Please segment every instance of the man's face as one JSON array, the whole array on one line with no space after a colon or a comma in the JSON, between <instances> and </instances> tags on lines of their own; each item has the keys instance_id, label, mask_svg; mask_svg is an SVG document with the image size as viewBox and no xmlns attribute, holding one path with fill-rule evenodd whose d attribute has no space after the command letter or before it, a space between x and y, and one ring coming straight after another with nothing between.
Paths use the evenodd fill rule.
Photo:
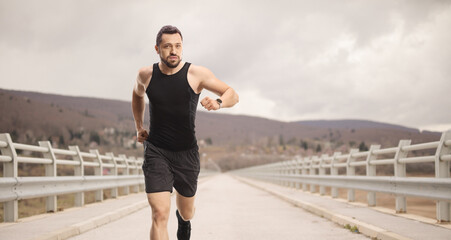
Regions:
<instances>
[{"instance_id":1,"label":"man's face","mask_svg":"<svg viewBox=\"0 0 451 240\"><path fill-rule=\"evenodd\" d=\"M160 58L163 63L170 68L175 68L178 66L182 59L182 41L181 36L177 33L175 34L163 34L162 36L162 40L159 46L156 46L157 53L160 55Z\"/></svg>"}]
</instances>

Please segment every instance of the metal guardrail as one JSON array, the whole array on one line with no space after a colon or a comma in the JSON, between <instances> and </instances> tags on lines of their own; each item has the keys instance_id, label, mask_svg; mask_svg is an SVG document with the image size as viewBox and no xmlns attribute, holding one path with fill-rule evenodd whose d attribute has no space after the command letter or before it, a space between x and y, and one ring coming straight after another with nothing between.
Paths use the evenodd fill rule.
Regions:
<instances>
[{"instance_id":1,"label":"metal guardrail","mask_svg":"<svg viewBox=\"0 0 451 240\"><path fill-rule=\"evenodd\" d=\"M400 140L398 147L380 149L380 145L371 145L368 151L361 152L357 149L351 149L348 154L334 153L333 156L325 155L320 156L300 157L290 160L240 169L233 172L238 175L253 178L300 189L302 184L302 190L307 191L309 185L311 193L316 191L318 185L320 195L326 195L326 187L331 187L331 194L333 198L338 198L338 188L348 189L348 201L355 201L355 189L368 191L368 206L376 206L376 193L388 193L396 195L396 213L406 213L406 197L421 197L436 200L437 218L438 222L449 222L451 214L451 182L450 173L451 151L451 130L442 134L440 141L411 145L411 140ZM406 177L406 164L413 163L424 163L432 161L435 165L435 178L427 177ZM376 168L380 165L394 165L394 176L376 176ZM409 157L408 153L412 151L435 149L435 155L416 157ZM364 166L366 170L366 176L356 176L356 171L357 166ZM339 175L339 168L345 168L345 175ZM388 155L394 156L390 158L380 159Z\"/></svg>"},{"instance_id":2,"label":"metal guardrail","mask_svg":"<svg viewBox=\"0 0 451 240\"><path fill-rule=\"evenodd\" d=\"M51 195L58 195L82 192L91 191L102 189L110 189L120 187L125 187L143 184L143 178L139 175L122 175L120 176L77 176L45 177L29 177L7 178L0 178L1 193L0 202L4 202L16 200L44 197Z\"/></svg>"},{"instance_id":3,"label":"metal guardrail","mask_svg":"<svg viewBox=\"0 0 451 240\"><path fill-rule=\"evenodd\" d=\"M13 222L18 220L18 200L42 197L46 197L46 212L57 212L57 195L75 193L75 206L81 206L85 205L84 192L89 191L95 191L95 201L103 201L103 189L111 189L111 197L117 198L119 193L117 189L122 188L122 193L128 195L131 191L135 193L144 190L144 181L142 169L143 158L127 157L123 154L115 155L111 152L101 156L98 150L90 150L90 152L81 152L78 146L70 146L69 150L53 148L49 141L40 141L38 146L14 143L8 133L0 134L0 161L3 165L3 176L0 180L0 202L4 202L4 222ZM18 176L18 163L45 164L45 176L35 177L26 177ZM68 165L74 167L74 176L57 176L57 165ZM43 158L19 156L17 150L42 153ZM94 175L85 175L85 167L94 167ZM200 177L208 176L218 172L201 170ZM104 169L109 169L108 175L104 175ZM62 159L58 158L72 158L72 160Z\"/></svg>"}]
</instances>

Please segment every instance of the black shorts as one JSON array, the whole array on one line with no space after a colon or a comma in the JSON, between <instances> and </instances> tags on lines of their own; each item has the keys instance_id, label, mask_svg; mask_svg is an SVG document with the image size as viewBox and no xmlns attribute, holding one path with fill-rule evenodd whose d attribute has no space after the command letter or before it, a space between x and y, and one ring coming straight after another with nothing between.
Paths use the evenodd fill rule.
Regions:
<instances>
[{"instance_id":1,"label":"black shorts","mask_svg":"<svg viewBox=\"0 0 451 240\"><path fill-rule=\"evenodd\" d=\"M197 146L192 149L188 150L174 152L156 147L148 141L144 141L144 162L142 167L145 178L146 193L151 193L168 191L172 193L173 186L180 195L187 197L191 197L196 194L198 177L200 170L200 162L198 148Z\"/></svg>"}]
</instances>

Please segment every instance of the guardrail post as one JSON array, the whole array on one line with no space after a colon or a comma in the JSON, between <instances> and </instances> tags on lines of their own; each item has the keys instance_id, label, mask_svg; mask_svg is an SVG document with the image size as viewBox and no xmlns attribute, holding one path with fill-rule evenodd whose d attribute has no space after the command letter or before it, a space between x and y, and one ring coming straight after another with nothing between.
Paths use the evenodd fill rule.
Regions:
<instances>
[{"instance_id":1,"label":"guardrail post","mask_svg":"<svg viewBox=\"0 0 451 240\"><path fill-rule=\"evenodd\" d=\"M46 164L45 167L45 176L48 177L56 177L57 175L57 167L56 158L50 142L48 141L39 141L39 146L44 147L48 149L48 152L44 153L43 154L44 157L52 160L52 164ZM46 211L49 212L57 212L57 197L58 196L54 195L52 196L48 196L46 199Z\"/></svg>"},{"instance_id":2,"label":"guardrail post","mask_svg":"<svg viewBox=\"0 0 451 240\"><path fill-rule=\"evenodd\" d=\"M272 164L268 167L268 173L270 174L270 178L268 180L273 184L277 184L277 178L276 174L277 174L275 170L275 165L274 163Z\"/></svg>"},{"instance_id":3,"label":"guardrail post","mask_svg":"<svg viewBox=\"0 0 451 240\"><path fill-rule=\"evenodd\" d=\"M79 165L74 167L74 176L80 176L84 177L84 163L83 158L81 155L81 153L78 146L69 146L69 150L77 152L75 156L73 156L73 160L79 162ZM79 193L75 193L75 206L80 207L81 207L85 204L84 193L85 192L77 192Z\"/></svg>"},{"instance_id":4,"label":"guardrail post","mask_svg":"<svg viewBox=\"0 0 451 240\"><path fill-rule=\"evenodd\" d=\"M112 170L112 175L117 176L118 176L118 172L117 163L114 156L114 153L110 152L106 153L106 155L112 158L112 161L114 165L114 168ZM111 189L111 197L113 198L117 198L118 196L118 188L116 187Z\"/></svg>"},{"instance_id":5,"label":"guardrail post","mask_svg":"<svg viewBox=\"0 0 451 240\"><path fill-rule=\"evenodd\" d=\"M289 189L292 185L292 181L290 177L291 175L291 169L292 171L291 166L292 168L291 163L291 161L285 161L286 165L285 163L286 170L285 173L287 181L287 187L289 187Z\"/></svg>"},{"instance_id":6,"label":"guardrail post","mask_svg":"<svg viewBox=\"0 0 451 240\"><path fill-rule=\"evenodd\" d=\"M90 154L91 153L96 155L97 162L99 163L99 167L95 167L94 170L94 175L97 176L103 176L103 165L101 157L98 150L96 149L94 150L90 150ZM100 189L95 191L95 201L99 202L102 201L103 201L103 189Z\"/></svg>"},{"instance_id":7,"label":"guardrail post","mask_svg":"<svg viewBox=\"0 0 451 240\"><path fill-rule=\"evenodd\" d=\"M0 141L3 141L7 143L7 148L0 148L2 155L9 156L11 157L12 161L3 163L3 177L18 178L18 170L17 153L10 136L7 132L4 134L0 134ZM4 222L14 222L18 220L18 200L8 201L3 203L4 218Z\"/></svg>"},{"instance_id":8,"label":"guardrail post","mask_svg":"<svg viewBox=\"0 0 451 240\"><path fill-rule=\"evenodd\" d=\"M284 186L285 186L289 187L290 181L288 177L289 171L288 172L289 166L289 165L288 161L281 161L279 165L280 165L281 173L281 177L280 177L282 182L280 183Z\"/></svg>"},{"instance_id":9,"label":"guardrail post","mask_svg":"<svg viewBox=\"0 0 451 240\"><path fill-rule=\"evenodd\" d=\"M277 162L273 164L271 169L273 176L273 180L271 181L275 184L279 184L279 178L280 180L278 167L279 163Z\"/></svg>"},{"instance_id":10,"label":"guardrail post","mask_svg":"<svg viewBox=\"0 0 451 240\"><path fill-rule=\"evenodd\" d=\"M353 148L352 150L351 148L347 161L346 172L347 176L355 176L355 167L350 165L351 163L355 161L355 158L351 156L354 155L352 154L359 152L359 149L357 149ZM348 189L347 194L348 192L347 197L349 202L354 202L355 200L355 190L353 189Z\"/></svg>"},{"instance_id":11,"label":"guardrail post","mask_svg":"<svg viewBox=\"0 0 451 240\"><path fill-rule=\"evenodd\" d=\"M328 157L328 154L323 154L320 159L319 168L319 175L322 176L326 175L326 170L323 166L324 162L324 159ZM326 192L325 187L324 185L320 185L320 195L325 195Z\"/></svg>"},{"instance_id":12,"label":"guardrail post","mask_svg":"<svg viewBox=\"0 0 451 240\"><path fill-rule=\"evenodd\" d=\"M281 163L282 166L281 167L282 171L281 169L282 173L282 186L287 186L287 180L285 179L286 173L286 163L287 162L283 161Z\"/></svg>"},{"instance_id":13,"label":"guardrail post","mask_svg":"<svg viewBox=\"0 0 451 240\"><path fill-rule=\"evenodd\" d=\"M443 161L440 159L442 155L447 155L451 153L451 145L446 145L445 142L451 140L451 131L444 132L441 137L440 142L435 155L435 178L450 178L450 161ZM450 218L451 213L450 202L444 201L436 201L436 214L438 222L449 222L451 217Z\"/></svg>"},{"instance_id":14,"label":"guardrail post","mask_svg":"<svg viewBox=\"0 0 451 240\"><path fill-rule=\"evenodd\" d=\"M308 174L307 166L307 162L310 157L307 157L302 159L302 175L305 176ZM306 181L302 182L302 189L303 191L307 191L307 183L304 182Z\"/></svg>"},{"instance_id":15,"label":"guardrail post","mask_svg":"<svg viewBox=\"0 0 451 240\"><path fill-rule=\"evenodd\" d=\"M337 176L338 174L338 167L337 169L334 165L336 160L337 155L338 156L342 154L339 152L334 152L333 157L331 163L330 175L333 176ZM331 190L331 197L333 198L337 198L338 196L338 188L336 187L332 187Z\"/></svg>"},{"instance_id":16,"label":"guardrail post","mask_svg":"<svg viewBox=\"0 0 451 240\"><path fill-rule=\"evenodd\" d=\"M283 162L279 162L277 165L277 167L279 174L279 185L283 186L284 183L283 178Z\"/></svg>"},{"instance_id":17,"label":"guardrail post","mask_svg":"<svg viewBox=\"0 0 451 240\"><path fill-rule=\"evenodd\" d=\"M138 175L138 166L137 161L135 157L130 157L130 161L131 159L133 164L133 168L132 171L131 169L132 175ZM139 185L133 185L131 188L132 193L138 193L139 191Z\"/></svg>"},{"instance_id":18,"label":"guardrail post","mask_svg":"<svg viewBox=\"0 0 451 240\"><path fill-rule=\"evenodd\" d=\"M369 176L376 176L376 166L373 164L371 164L371 161L377 159L377 156L374 154L373 153L374 150L376 150L380 149L380 145L371 145L369 151L366 161L366 175ZM368 192L367 194L368 206L376 206L376 193L374 192Z\"/></svg>"},{"instance_id":19,"label":"guardrail post","mask_svg":"<svg viewBox=\"0 0 451 240\"><path fill-rule=\"evenodd\" d=\"M294 159L290 161L291 165L290 163L290 180L291 178L290 183L291 181L290 187L292 188L296 188L295 180L296 168L296 162Z\"/></svg>"},{"instance_id":20,"label":"guardrail post","mask_svg":"<svg viewBox=\"0 0 451 240\"><path fill-rule=\"evenodd\" d=\"M282 185L284 186L288 186L288 182L286 178L285 178L287 174L287 165L286 161L282 161L281 163L282 165L281 170L282 168L282 181L283 181Z\"/></svg>"},{"instance_id":21,"label":"guardrail post","mask_svg":"<svg viewBox=\"0 0 451 240\"><path fill-rule=\"evenodd\" d=\"M302 174L300 169L301 165L301 160L299 156L296 156L295 161L295 173L297 177ZM299 190L301 185L299 182L296 182L296 184L295 188Z\"/></svg>"},{"instance_id":22,"label":"guardrail post","mask_svg":"<svg viewBox=\"0 0 451 240\"><path fill-rule=\"evenodd\" d=\"M402 163L399 162L399 159L407 157L408 151L403 151L401 147L410 145L411 141L412 140L400 140L399 144L394 160L394 169L395 177L399 177L402 178L406 177L406 164ZM405 213L406 211L406 205L407 205L405 196L396 196L396 213Z\"/></svg>"},{"instance_id":23,"label":"guardrail post","mask_svg":"<svg viewBox=\"0 0 451 240\"><path fill-rule=\"evenodd\" d=\"M290 181L288 177L289 177L289 171L290 173L289 166L289 162L287 161L283 161L284 171L284 176L285 180L284 182L284 186L289 187L290 187Z\"/></svg>"},{"instance_id":24,"label":"guardrail post","mask_svg":"<svg viewBox=\"0 0 451 240\"><path fill-rule=\"evenodd\" d=\"M128 158L127 160L126 155L122 154L118 156L120 157L119 158L123 159L124 162L126 166L125 171L124 170L123 175L129 175L130 173L130 167L128 162ZM130 193L129 188L129 186L125 186L123 189L124 194L127 195Z\"/></svg>"},{"instance_id":25,"label":"guardrail post","mask_svg":"<svg viewBox=\"0 0 451 240\"><path fill-rule=\"evenodd\" d=\"M317 155L316 157L315 155L314 157L310 159L309 174L312 175L316 175L316 171L314 167L314 161L318 159ZM310 184L310 191L311 193L315 193L316 191L316 185L314 184Z\"/></svg>"}]
</instances>

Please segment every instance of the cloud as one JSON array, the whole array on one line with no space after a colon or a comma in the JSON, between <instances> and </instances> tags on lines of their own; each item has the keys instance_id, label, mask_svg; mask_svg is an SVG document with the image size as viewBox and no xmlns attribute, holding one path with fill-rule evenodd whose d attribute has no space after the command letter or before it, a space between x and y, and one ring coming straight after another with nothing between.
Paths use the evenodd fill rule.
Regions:
<instances>
[{"instance_id":1,"label":"cloud","mask_svg":"<svg viewBox=\"0 0 451 240\"><path fill-rule=\"evenodd\" d=\"M91 96L129 100L132 85L138 69L159 60L153 48L156 34L162 25L171 24L178 26L184 35L184 60L210 68L216 76L236 89L240 95L240 105L226 112L253 115L282 120L358 118L374 120L422 128L451 124L451 112L443 109L451 108L451 99L447 97L451 84L448 77L451 73L451 34L448 30L451 23L451 4L446 1L280 1L274 2L250 1L142 1L0 1L0 87L74 95Z\"/></svg>"}]
</instances>

